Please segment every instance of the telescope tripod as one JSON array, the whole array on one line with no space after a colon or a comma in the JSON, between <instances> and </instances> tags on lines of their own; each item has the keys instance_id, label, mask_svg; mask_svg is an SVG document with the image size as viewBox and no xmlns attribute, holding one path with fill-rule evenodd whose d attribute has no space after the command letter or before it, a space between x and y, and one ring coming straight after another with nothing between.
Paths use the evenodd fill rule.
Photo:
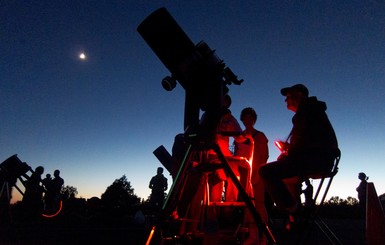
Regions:
<instances>
[{"instance_id":1,"label":"telescope tripod","mask_svg":"<svg viewBox=\"0 0 385 245\"><path fill-rule=\"evenodd\" d=\"M8 181L4 181L1 188L0 193L0 198L1 202L0 211L0 218L1 218L0 222L7 222L11 223L12 221L12 217L10 207L10 198L11 200L10 191L11 191L10 188Z\"/></svg>"},{"instance_id":2,"label":"telescope tripod","mask_svg":"<svg viewBox=\"0 0 385 245\"><path fill-rule=\"evenodd\" d=\"M188 147L178 172L176 175L166 200L158 215L158 218L151 230L147 240L146 245L155 244L163 244L164 241L170 241L174 240L178 244L183 244L183 241L190 241L195 238L199 240L204 244L212 244L213 240L212 234L215 233L215 219L212 210L216 206L210 206L209 193L207 186L209 173L217 169L223 169L227 176L231 178L242 199L254 220L260 233L266 237L269 242L275 244L276 242L267 224L264 224L261 218L249 196L234 173L229 163L220 148L218 144L214 143L209 147L201 143L193 142ZM209 149L214 151L220 163L211 163L205 154ZM190 237L186 239L185 235L190 232ZM186 223L192 224L188 227Z\"/></svg>"}]
</instances>

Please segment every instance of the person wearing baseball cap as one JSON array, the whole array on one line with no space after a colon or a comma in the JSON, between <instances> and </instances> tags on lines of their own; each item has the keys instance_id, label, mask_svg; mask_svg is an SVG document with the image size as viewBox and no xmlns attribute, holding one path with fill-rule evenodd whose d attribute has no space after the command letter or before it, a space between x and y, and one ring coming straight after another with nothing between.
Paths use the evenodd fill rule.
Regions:
<instances>
[{"instance_id":1,"label":"person wearing baseball cap","mask_svg":"<svg viewBox=\"0 0 385 245\"><path fill-rule=\"evenodd\" d=\"M277 161L271 162L261 166L259 170L259 174L264 181L266 187L278 207L291 213L295 212L299 206L299 195L294 197L283 180L297 177L304 178L317 174L330 172L334 164L334 160L339 152L337 140L335 133L326 113L327 106L325 102L320 101L314 96L309 96L309 90L304 84L297 84L290 87L282 88L280 92L285 98L287 108L295 113L292 119L293 127L286 142L280 144L285 146L284 153L279 156Z\"/></svg>"}]
</instances>

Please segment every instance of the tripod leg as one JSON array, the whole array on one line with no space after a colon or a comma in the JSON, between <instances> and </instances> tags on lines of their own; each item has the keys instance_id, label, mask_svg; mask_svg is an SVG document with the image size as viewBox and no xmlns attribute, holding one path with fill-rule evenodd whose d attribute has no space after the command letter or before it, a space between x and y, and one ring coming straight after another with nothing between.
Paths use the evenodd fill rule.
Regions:
<instances>
[{"instance_id":1,"label":"tripod leg","mask_svg":"<svg viewBox=\"0 0 385 245\"><path fill-rule=\"evenodd\" d=\"M159 239L163 239L163 236L166 235L167 231L174 230L171 232L175 232L174 227L165 227L173 225L171 221L173 212L177 211L178 206L184 205L179 209L188 210L188 206L189 202L184 201L184 195L188 194L190 197L192 193L183 193L186 186L186 182L188 181L187 171L190 165L195 154L195 153L191 144L187 150L184 158L177 174L175 178L165 201L158 215L156 224L152 228L146 244L158 244L160 243ZM182 211L181 216L185 215Z\"/></svg>"},{"instance_id":2,"label":"tripod leg","mask_svg":"<svg viewBox=\"0 0 385 245\"><path fill-rule=\"evenodd\" d=\"M188 148L184 158L178 172L167 196L167 198L163 205L162 209L164 213L170 213L175 210L176 207L180 200L183 193L182 191L184 187L186 179L186 175L187 169L189 166L193 157L192 145L191 144Z\"/></svg>"},{"instance_id":3,"label":"tripod leg","mask_svg":"<svg viewBox=\"0 0 385 245\"><path fill-rule=\"evenodd\" d=\"M11 199L9 183L6 181L4 181L0 192L0 223L12 223L12 216L10 206L10 199ZM4 191L6 196L4 198Z\"/></svg>"},{"instance_id":4,"label":"tripod leg","mask_svg":"<svg viewBox=\"0 0 385 245\"><path fill-rule=\"evenodd\" d=\"M266 223L264 224L259 214L256 210L250 198L247 193L244 189L236 176L232 170L226 158L222 152L218 144L214 144L213 149L216 153L223 166L224 171L225 171L234 183L247 207L255 220L256 223L259 228L269 241L273 243L276 243L275 239Z\"/></svg>"},{"instance_id":5,"label":"tripod leg","mask_svg":"<svg viewBox=\"0 0 385 245\"><path fill-rule=\"evenodd\" d=\"M6 186L6 182L4 182L1 189L0 193L0 197L2 197L4 190Z\"/></svg>"}]
</instances>

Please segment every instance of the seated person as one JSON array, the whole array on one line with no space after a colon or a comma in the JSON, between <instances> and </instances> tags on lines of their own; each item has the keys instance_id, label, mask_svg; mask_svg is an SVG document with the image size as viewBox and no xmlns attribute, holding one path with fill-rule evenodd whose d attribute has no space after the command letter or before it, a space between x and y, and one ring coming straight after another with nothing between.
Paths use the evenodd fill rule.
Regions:
<instances>
[{"instance_id":1,"label":"seated person","mask_svg":"<svg viewBox=\"0 0 385 245\"><path fill-rule=\"evenodd\" d=\"M272 197L278 207L291 213L295 212L298 207L298 203L290 193L283 181L285 179L295 177L304 177L315 174L320 174L330 172L333 166L338 149L337 139L333 128L326 114L326 102L318 101L316 97L309 97L308 89L303 84L298 84L291 87L283 88L280 93L286 97L287 108L295 113L292 120L293 126L289 138L289 142L285 144L286 154L280 156L278 160L274 162L268 163L260 167L259 173Z\"/></svg>"}]
</instances>

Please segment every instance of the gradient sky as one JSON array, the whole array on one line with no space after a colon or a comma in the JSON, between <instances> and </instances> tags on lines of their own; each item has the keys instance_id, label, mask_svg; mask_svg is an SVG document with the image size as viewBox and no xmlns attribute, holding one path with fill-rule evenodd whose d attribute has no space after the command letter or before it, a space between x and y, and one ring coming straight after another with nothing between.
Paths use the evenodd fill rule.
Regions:
<instances>
[{"instance_id":1,"label":"gradient sky","mask_svg":"<svg viewBox=\"0 0 385 245\"><path fill-rule=\"evenodd\" d=\"M180 85L172 92L164 91L159 81L170 73L147 45L135 29L151 13L162 6L166 8L194 43L204 40L244 82L241 86L230 85L230 94L233 99L232 112L238 118L241 110L248 106L254 107L258 114L257 128L269 137L270 161L275 160L279 153L273 144L274 140L286 138L290 130L293 113L287 110L279 89L298 83L306 84L311 93L329 105L327 112L336 132L342 154L339 170L328 196L357 197L355 189L359 185L358 172L365 172L374 183L379 195L385 192L385 1L208 1L204 0L184 1L18 1L0 1L0 161L14 154L34 168L40 165L45 167L45 174L60 169L66 185L75 186L79 192L78 197L99 197L113 181L125 175L139 197L147 198L150 193L148 183L160 164L152 152L162 144L170 151L176 134L183 131L184 91ZM78 59L80 52L85 52L87 60ZM172 178L166 173L170 183Z\"/></svg>"}]
</instances>

